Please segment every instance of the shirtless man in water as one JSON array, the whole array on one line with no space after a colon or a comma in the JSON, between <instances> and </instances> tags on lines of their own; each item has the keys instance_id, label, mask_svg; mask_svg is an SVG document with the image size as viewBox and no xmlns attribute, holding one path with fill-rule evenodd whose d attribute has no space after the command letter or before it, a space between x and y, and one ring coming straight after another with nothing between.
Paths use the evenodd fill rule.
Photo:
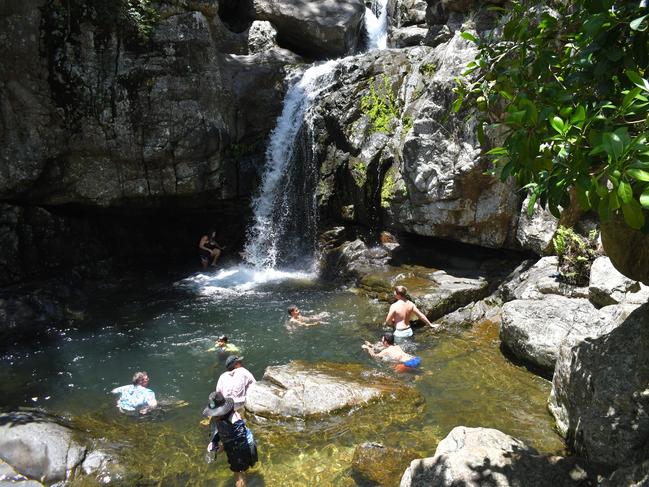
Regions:
<instances>
[{"instance_id":1,"label":"shirtless man in water","mask_svg":"<svg viewBox=\"0 0 649 487\"><path fill-rule=\"evenodd\" d=\"M290 305L287 310L290 317L288 324L290 325L307 326L315 326L321 324L319 320L320 316L307 317L302 315L300 311L296 305Z\"/></svg>"},{"instance_id":2,"label":"shirtless man in water","mask_svg":"<svg viewBox=\"0 0 649 487\"><path fill-rule=\"evenodd\" d=\"M375 352L373 346L370 342L366 341L362 346L372 357L379 358L389 361L398 363L395 367L396 372L402 372L419 367L421 363L420 357L411 355L403 351L400 346L394 344L394 334L388 332L383 335L381 341L384 348L379 353Z\"/></svg>"},{"instance_id":3,"label":"shirtless man in water","mask_svg":"<svg viewBox=\"0 0 649 487\"><path fill-rule=\"evenodd\" d=\"M394 333L394 337L399 338L404 338L411 337L413 334L409 321L410 316L414 314L422 321L435 330L438 325L433 325L423 313L418 309L414 303L407 299L407 289L403 286L396 286L394 289L394 294L397 301L391 305L387 316L385 320L385 325L391 326L395 329Z\"/></svg>"}]
</instances>

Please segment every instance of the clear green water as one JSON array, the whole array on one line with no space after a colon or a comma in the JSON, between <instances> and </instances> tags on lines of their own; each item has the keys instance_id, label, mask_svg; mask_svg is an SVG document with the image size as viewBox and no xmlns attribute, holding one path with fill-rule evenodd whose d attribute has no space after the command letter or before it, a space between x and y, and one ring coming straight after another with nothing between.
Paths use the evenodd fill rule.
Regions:
<instances>
[{"instance_id":1,"label":"clear green water","mask_svg":"<svg viewBox=\"0 0 649 487\"><path fill-rule=\"evenodd\" d=\"M563 447L545 407L551 384L508 362L500 355L497 328L487 322L460 333L442 332L437 337L421 329L407 349L422 357L423 367L421 375L395 374L390 368L369 358L359 347L364 340L378 338L386 305L370 302L348 290L320 285L306 278L254 284L252 275L222 274L196 276L184 282L140 282L94 304L87 323L2 353L0 379L3 385L2 407L35 406L71 418L74 424L116 444L125 444L125 466L132 476L127 483L159 485L232 485L233 478L223 457L208 466L203 457L209 433L199 424L206 396L212 390L223 367L215 354L206 352L217 335L228 334L245 356L244 365L259 379L267 365L282 364L294 359L312 362L355 363L384 375L387 381L402 381L425 399L416 406L386 402L322 423L281 425L253 424L262 461L249 473L249 485L357 485L350 468L355 445L373 440L408 452L401 461L404 468L413 455L431 456L440 440L456 425L491 427L513 435L544 452L559 452ZM114 386L126 384L135 370L148 370L153 388L164 407L150 418L139 420L119 415L109 392ZM286 327L286 306L296 303L305 314L326 313L323 326L290 331ZM398 485L399 473L388 474L387 484Z\"/></svg>"}]
</instances>

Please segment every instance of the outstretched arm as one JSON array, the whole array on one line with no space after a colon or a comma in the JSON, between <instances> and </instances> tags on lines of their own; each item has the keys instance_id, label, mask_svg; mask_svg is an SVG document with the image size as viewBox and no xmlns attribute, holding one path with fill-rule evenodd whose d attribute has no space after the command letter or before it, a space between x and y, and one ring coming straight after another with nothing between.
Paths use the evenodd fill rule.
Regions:
<instances>
[{"instance_id":1,"label":"outstretched arm","mask_svg":"<svg viewBox=\"0 0 649 487\"><path fill-rule=\"evenodd\" d=\"M434 328L434 326L422 312L415 306L413 308L413 312L418 318L429 326Z\"/></svg>"}]
</instances>

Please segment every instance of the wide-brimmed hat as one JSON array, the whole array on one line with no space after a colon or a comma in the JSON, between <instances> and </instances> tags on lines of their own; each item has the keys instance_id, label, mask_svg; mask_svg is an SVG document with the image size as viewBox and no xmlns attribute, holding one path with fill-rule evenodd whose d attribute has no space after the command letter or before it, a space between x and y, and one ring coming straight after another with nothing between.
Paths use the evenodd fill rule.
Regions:
<instances>
[{"instance_id":1,"label":"wide-brimmed hat","mask_svg":"<svg viewBox=\"0 0 649 487\"><path fill-rule=\"evenodd\" d=\"M208 398L208 403L207 407L203 411L203 415L208 417L219 416L225 416L229 413L234 409L234 402L232 398L226 398L219 392L212 392Z\"/></svg>"},{"instance_id":2,"label":"wide-brimmed hat","mask_svg":"<svg viewBox=\"0 0 649 487\"><path fill-rule=\"evenodd\" d=\"M240 356L231 355L229 356L228 356L225 362L225 366L227 370L232 370L232 369L236 363L242 361L244 357Z\"/></svg>"}]
</instances>

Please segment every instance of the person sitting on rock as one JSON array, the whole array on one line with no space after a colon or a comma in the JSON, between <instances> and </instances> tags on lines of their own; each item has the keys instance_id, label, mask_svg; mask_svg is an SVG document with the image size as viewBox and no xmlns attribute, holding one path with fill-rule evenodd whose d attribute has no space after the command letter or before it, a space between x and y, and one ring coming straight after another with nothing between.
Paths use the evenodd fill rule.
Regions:
<instances>
[{"instance_id":1,"label":"person sitting on rock","mask_svg":"<svg viewBox=\"0 0 649 487\"><path fill-rule=\"evenodd\" d=\"M121 413L136 413L145 414L158 406L154 392L146 387L150 381L147 372L139 371L133 375L132 384L119 387L112 390L111 393L120 395L116 404Z\"/></svg>"},{"instance_id":2,"label":"person sitting on rock","mask_svg":"<svg viewBox=\"0 0 649 487\"><path fill-rule=\"evenodd\" d=\"M245 405L247 391L251 384L256 382L255 378L248 370L241 366L242 357L233 355L227 357L225 364L227 372L222 373L217 382L216 391L222 394L227 398L232 398L234 401L234 406L237 412L242 411Z\"/></svg>"},{"instance_id":3,"label":"person sitting on rock","mask_svg":"<svg viewBox=\"0 0 649 487\"><path fill-rule=\"evenodd\" d=\"M403 351L399 345L395 345L393 333L388 332L383 334L381 342L383 349L378 353L374 351L374 346L369 342L367 341L360 347L366 350L373 357L393 362L399 362L395 367L396 372L402 372L411 371L419 367L421 363L420 357L410 355Z\"/></svg>"},{"instance_id":4,"label":"person sitting on rock","mask_svg":"<svg viewBox=\"0 0 649 487\"><path fill-rule=\"evenodd\" d=\"M320 324L319 316L315 316L311 317L302 316L300 311L296 305L290 305L287 310L290 317L288 323L289 325L306 326L315 326Z\"/></svg>"},{"instance_id":5,"label":"person sitting on rock","mask_svg":"<svg viewBox=\"0 0 649 487\"><path fill-rule=\"evenodd\" d=\"M216 341L214 346L208 349L208 352L212 352L215 351L220 354L235 354L240 352L240 349L236 346L228 342L228 337L225 335L221 335Z\"/></svg>"},{"instance_id":6,"label":"person sitting on rock","mask_svg":"<svg viewBox=\"0 0 649 487\"><path fill-rule=\"evenodd\" d=\"M242 418L234 409L234 402L232 398L226 398L219 392L212 392L208 398L208 404L202 414L210 418L211 440L207 446L208 453L213 451L218 452L225 450L231 470L237 474L236 487L242 487L246 485L244 473L257 462L258 457L256 443L252 434Z\"/></svg>"},{"instance_id":7,"label":"person sitting on rock","mask_svg":"<svg viewBox=\"0 0 649 487\"><path fill-rule=\"evenodd\" d=\"M411 337L413 333L409 320L411 315L414 314L422 321L435 330L438 325L433 325L428 319L417 307L414 303L407 298L407 290L405 286L396 286L394 289L394 295L397 301L391 305L387 316L384 323L394 328L394 338L404 338Z\"/></svg>"},{"instance_id":8,"label":"person sitting on rock","mask_svg":"<svg viewBox=\"0 0 649 487\"><path fill-rule=\"evenodd\" d=\"M222 253L223 247L219 245L216 239L216 231L212 229L208 234L202 236L199 242L199 251L202 267L207 269L208 265L215 266L217 261Z\"/></svg>"}]
</instances>

